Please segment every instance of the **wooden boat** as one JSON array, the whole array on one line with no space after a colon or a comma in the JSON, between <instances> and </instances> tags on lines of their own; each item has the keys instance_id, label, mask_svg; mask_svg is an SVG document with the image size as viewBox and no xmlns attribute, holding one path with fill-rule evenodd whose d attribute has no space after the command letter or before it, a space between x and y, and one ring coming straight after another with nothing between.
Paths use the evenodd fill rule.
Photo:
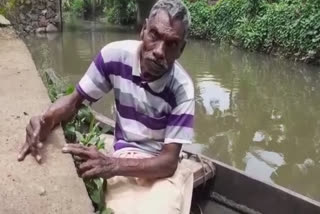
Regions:
<instances>
[{"instance_id":1,"label":"wooden boat","mask_svg":"<svg viewBox=\"0 0 320 214\"><path fill-rule=\"evenodd\" d=\"M211 213L226 214L256 214L260 213L267 214L320 214L320 203L297 193L275 184L269 184L249 176L245 174L241 171L223 163L195 153L187 147L183 148L182 156L188 160L192 166L194 173L194 193L191 214L207 214ZM113 132L115 122L99 113L93 111L96 120L100 122L101 126L106 126L110 127L109 133Z\"/></svg>"}]
</instances>

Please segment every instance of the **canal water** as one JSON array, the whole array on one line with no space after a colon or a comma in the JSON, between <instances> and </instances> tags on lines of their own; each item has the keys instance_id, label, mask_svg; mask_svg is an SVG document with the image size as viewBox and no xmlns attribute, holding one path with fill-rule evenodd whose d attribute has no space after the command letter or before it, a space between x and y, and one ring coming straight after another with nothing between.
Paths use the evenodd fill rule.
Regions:
<instances>
[{"instance_id":1,"label":"canal water","mask_svg":"<svg viewBox=\"0 0 320 214\"><path fill-rule=\"evenodd\" d=\"M268 182L278 184L320 201L320 72L320 68L292 62L285 59L249 52L231 46L213 44L207 41L190 40L183 55L179 61L190 74L194 82L196 91L196 115L194 149L206 155L219 160L242 170L248 174ZM92 59L105 44L113 41L129 39L138 39L138 34L128 27L118 27L108 26L104 23L85 21L79 21L64 25L64 33L38 37L33 36L27 39L27 43L35 61L38 69L52 69L67 82L74 84L79 80L88 67ZM93 107L111 117L112 113L112 96L108 95Z\"/></svg>"}]
</instances>

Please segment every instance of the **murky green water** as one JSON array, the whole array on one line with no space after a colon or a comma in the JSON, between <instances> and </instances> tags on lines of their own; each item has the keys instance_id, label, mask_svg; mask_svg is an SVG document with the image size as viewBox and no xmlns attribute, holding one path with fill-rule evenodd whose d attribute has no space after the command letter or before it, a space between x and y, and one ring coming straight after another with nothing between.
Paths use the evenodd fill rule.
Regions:
<instances>
[{"instance_id":1,"label":"murky green water","mask_svg":"<svg viewBox=\"0 0 320 214\"><path fill-rule=\"evenodd\" d=\"M298 65L286 60L248 52L242 51L232 47L213 45L205 41L190 41L180 62L191 75L195 83L197 103L196 110L195 143L195 148L204 154L222 161L243 170L248 174L268 182L276 183L320 201L320 67L315 67L304 65ZM127 39L137 39L138 35L125 29L107 28L102 24L81 21L80 25L66 26L63 34L42 38L29 38L30 49L38 67L50 67L71 83L76 83L85 72L93 56L106 44L113 41ZM97 109L111 115L110 97L96 105Z\"/></svg>"}]
</instances>

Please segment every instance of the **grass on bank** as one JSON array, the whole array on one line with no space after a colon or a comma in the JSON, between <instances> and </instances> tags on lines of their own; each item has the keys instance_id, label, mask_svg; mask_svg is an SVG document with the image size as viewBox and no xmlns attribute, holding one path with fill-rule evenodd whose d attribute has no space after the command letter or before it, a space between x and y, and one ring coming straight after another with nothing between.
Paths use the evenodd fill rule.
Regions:
<instances>
[{"instance_id":1,"label":"grass on bank","mask_svg":"<svg viewBox=\"0 0 320 214\"><path fill-rule=\"evenodd\" d=\"M191 36L194 37L222 41L226 41L240 47L255 51L258 51L290 57L300 61L320 64L320 0L220 0L214 5L209 5L206 0L200 0L192 2L184 0L190 11L192 17Z\"/></svg>"}]
</instances>

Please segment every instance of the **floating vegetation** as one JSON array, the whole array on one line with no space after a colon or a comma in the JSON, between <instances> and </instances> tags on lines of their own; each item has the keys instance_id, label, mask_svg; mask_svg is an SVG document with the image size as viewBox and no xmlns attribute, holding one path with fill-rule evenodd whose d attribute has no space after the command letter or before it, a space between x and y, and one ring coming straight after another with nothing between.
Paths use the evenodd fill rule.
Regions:
<instances>
[{"instance_id":1,"label":"floating vegetation","mask_svg":"<svg viewBox=\"0 0 320 214\"><path fill-rule=\"evenodd\" d=\"M99 123L97 123L91 111L89 106L83 105L73 119L69 122L62 125L64 131L65 137L68 143L79 143L85 146L95 146L99 150L104 149L104 140L100 136L104 131L99 127ZM95 208L96 214L112 214L113 212L111 209L106 207L105 200L105 192L107 187L107 183L105 179L99 178L94 179L84 179L84 180L88 194ZM74 86L69 86L65 83L52 71L48 70L41 73L43 81L44 81L47 87L49 96L52 102L56 101L60 97L71 94L74 90ZM75 161L76 168L78 163Z\"/></svg>"}]
</instances>

